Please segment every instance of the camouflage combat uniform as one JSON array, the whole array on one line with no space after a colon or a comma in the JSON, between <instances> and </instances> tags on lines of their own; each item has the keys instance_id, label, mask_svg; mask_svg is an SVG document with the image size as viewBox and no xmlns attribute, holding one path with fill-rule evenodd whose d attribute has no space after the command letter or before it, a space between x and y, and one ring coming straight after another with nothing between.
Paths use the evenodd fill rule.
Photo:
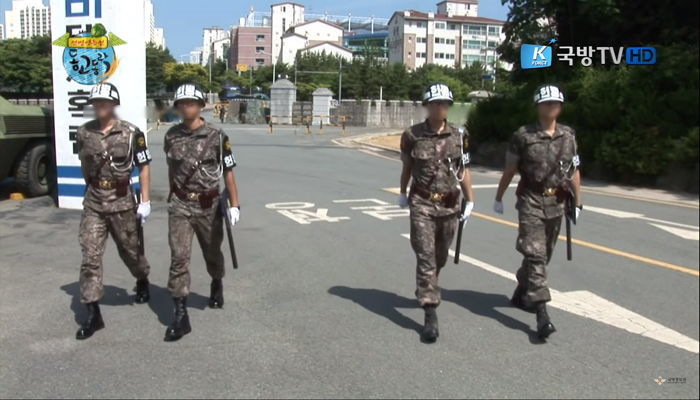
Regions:
<instances>
[{"instance_id":1,"label":"camouflage combat uniform","mask_svg":"<svg viewBox=\"0 0 700 400\"><path fill-rule=\"evenodd\" d=\"M76 138L79 148L82 171L87 187L83 203L84 209L81 220L79 238L82 251L82 262L80 272L81 302L88 303L99 301L103 295L103 272L102 261L107 237L110 233L115 241L119 255L129 269L132 275L138 280L147 278L150 270L149 264L145 256L139 254L139 241L137 233L137 220L135 199L129 182L134 165L142 166L151 162L151 156L146 144L145 135L135 126L125 121L118 121L109 133L103 134L99 129L99 121L90 121L78 129Z\"/></svg>"},{"instance_id":2,"label":"camouflage combat uniform","mask_svg":"<svg viewBox=\"0 0 700 400\"><path fill-rule=\"evenodd\" d=\"M507 155L510 163L517 163L521 179L517 192L517 200L516 207L519 213L519 234L515 248L524 256L520 269L517 272L518 285L525 290L524 301L531 303L551 300L545 267L549 263L559 234L562 218L564 214L563 189L568 183L567 177L574 159L578 155L574 129L557 123L555 135L550 136L536 125L524 126L514 133L509 145Z\"/></svg>"},{"instance_id":3,"label":"camouflage combat uniform","mask_svg":"<svg viewBox=\"0 0 700 400\"><path fill-rule=\"evenodd\" d=\"M206 123L194 132L181 124L172 127L165 135L164 148L167 158L171 188L169 212L169 242L171 250L171 262L168 287L173 297L183 297L189 295L190 279L189 269L193 235L196 235L204 256L208 273L214 279L221 279L224 275L224 258L221 248L223 240L223 224L221 211L219 207L219 177L216 170L220 165L225 171L234 168L236 164L228 137L219 129ZM196 159L202 153L201 160Z\"/></svg>"},{"instance_id":4,"label":"camouflage combat uniform","mask_svg":"<svg viewBox=\"0 0 700 400\"><path fill-rule=\"evenodd\" d=\"M417 258L416 281L416 296L420 305L438 305L440 301L440 289L438 285L438 275L447 262L448 252L458 224L460 189L453 173L458 171L463 149L466 153L468 146L468 133L463 133L448 123L442 133L438 134L433 131L429 123L425 121L410 128L403 133L401 141L402 161L412 164L412 183L409 202L410 208L411 244Z\"/></svg>"}]
</instances>

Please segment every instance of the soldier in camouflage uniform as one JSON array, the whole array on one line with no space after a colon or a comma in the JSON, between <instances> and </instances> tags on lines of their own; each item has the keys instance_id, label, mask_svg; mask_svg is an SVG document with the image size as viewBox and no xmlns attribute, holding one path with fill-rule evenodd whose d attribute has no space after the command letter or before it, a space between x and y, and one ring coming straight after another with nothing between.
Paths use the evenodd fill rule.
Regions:
<instances>
[{"instance_id":1,"label":"soldier in camouflage uniform","mask_svg":"<svg viewBox=\"0 0 700 400\"><path fill-rule=\"evenodd\" d=\"M519 234L515 248L524 256L521 266L517 273L518 284L511 299L513 305L524 310L537 313L537 328L540 338L546 339L555 329L546 311L546 302L551 300L547 279L546 267L550 260L558 237L564 211L564 201L568 193L573 193L576 206L575 219L581 213L579 161L574 129L557 122L565 98L560 89L553 85L543 85L535 92L535 102L537 106L538 120L536 124L523 126L515 132L508 147L505 169L498 188L494 209L498 213L503 214L502 197L515 174L519 173L521 178L518 186L516 207L519 215Z\"/></svg>"},{"instance_id":2,"label":"soldier in camouflage uniform","mask_svg":"<svg viewBox=\"0 0 700 400\"><path fill-rule=\"evenodd\" d=\"M410 206L411 244L417 258L416 277L416 296L420 305L425 311L425 322L420 339L428 344L434 342L439 335L436 310L441 300L437 277L447 261L449 249L459 221L465 224L474 206L469 167L468 136L466 131L457 128L447 122L447 115L453 100L451 90L444 84L437 83L430 86L425 93L423 103L429 113L426 121L411 127L402 134L401 149L403 167L401 176L399 204L402 208ZM460 189L468 202L464 212L460 217ZM409 180L412 180L409 198L407 191Z\"/></svg>"},{"instance_id":3,"label":"soldier in camouflage uniform","mask_svg":"<svg viewBox=\"0 0 700 400\"><path fill-rule=\"evenodd\" d=\"M90 102L96 111L97 119L89 122L79 128L76 139L78 144L82 170L87 186L83 204L84 208L81 220L79 237L82 250L82 262L80 270L81 301L87 305L88 317L75 336L80 340L85 339L104 326L99 306L99 302L103 295L103 269L102 262L107 236L111 234L117 246L119 255L136 279L136 303L146 303L149 299L149 264L144 255L139 252L138 224L145 222L150 213L149 189L151 156L146 144L145 135L133 124L116 118L115 109L120 103L119 94L115 85L107 83L95 86L91 91ZM142 198L137 208L130 184L130 179L134 165L139 167Z\"/></svg>"},{"instance_id":4,"label":"soldier in camouflage uniform","mask_svg":"<svg viewBox=\"0 0 700 400\"><path fill-rule=\"evenodd\" d=\"M200 115L205 103L203 93L196 85L186 84L178 88L175 97L175 105L183 120L181 124L172 127L165 135L164 148L166 154L171 188L169 214L169 242L171 249L171 262L168 286L175 303L175 321L166 330L165 341L176 341L191 331L186 305L190 284L190 261L193 236L196 235L203 253L208 273L212 277L209 307L220 308L224 305L222 279L224 275L224 258L221 248L223 237L222 213L219 204L219 180L223 176L228 191L224 194L230 199L226 217L234 226L240 219L240 207L233 169L236 165L229 140L222 130L206 123Z\"/></svg>"}]
</instances>

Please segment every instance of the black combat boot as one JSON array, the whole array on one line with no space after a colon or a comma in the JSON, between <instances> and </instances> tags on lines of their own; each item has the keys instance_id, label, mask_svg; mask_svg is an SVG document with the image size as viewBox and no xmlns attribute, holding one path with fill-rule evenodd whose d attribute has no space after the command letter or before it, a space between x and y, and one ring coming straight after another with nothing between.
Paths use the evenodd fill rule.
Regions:
<instances>
[{"instance_id":1,"label":"black combat boot","mask_svg":"<svg viewBox=\"0 0 700 400\"><path fill-rule=\"evenodd\" d=\"M213 279L211 283L210 290L210 296L208 304L209 307L214 309L217 308L222 308L224 304L223 291L223 285L221 279Z\"/></svg>"},{"instance_id":2,"label":"black combat boot","mask_svg":"<svg viewBox=\"0 0 700 400\"><path fill-rule=\"evenodd\" d=\"M87 303L86 307L88 311L88 316L86 321L76 333L76 340L82 340L86 339L90 337L97 331L101 329L105 326L102 318L98 302L93 302L91 303Z\"/></svg>"},{"instance_id":3,"label":"black combat boot","mask_svg":"<svg viewBox=\"0 0 700 400\"><path fill-rule=\"evenodd\" d=\"M147 303L150 299L149 284L149 280L146 278L137 280L136 285L136 290L135 303L140 304Z\"/></svg>"},{"instance_id":4,"label":"black combat boot","mask_svg":"<svg viewBox=\"0 0 700 400\"><path fill-rule=\"evenodd\" d=\"M421 333L421 340L425 343L434 343L437 339L439 337L438 322L436 310L436 305L424 305L425 315L425 322L424 327Z\"/></svg>"},{"instance_id":5,"label":"black combat boot","mask_svg":"<svg viewBox=\"0 0 700 400\"><path fill-rule=\"evenodd\" d=\"M546 309L546 302L537 302L536 305L536 309L537 331L539 338L543 340L547 338L556 331L555 327L551 322Z\"/></svg>"},{"instance_id":6,"label":"black combat boot","mask_svg":"<svg viewBox=\"0 0 700 400\"><path fill-rule=\"evenodd\" d=\"M532 304L524 300L524 296L527 290L525 287L518 285L515 290L509 302L515 307L527 312L535 313L536 309Z\"/></svg>"},{"instance_id":7,"label":"black combat boot","mask_svg":"<svg viewBox=\"0 0 700 400\"><path fill-rule=\"evenodd\" d=\"M191 332L191 328L186 306L186 297L175 297L173 299L175 307L175 320L167 329L165 334L164 341L170 342L179 340L181 338L185 335Z\"/></svg>"}]
</instances>

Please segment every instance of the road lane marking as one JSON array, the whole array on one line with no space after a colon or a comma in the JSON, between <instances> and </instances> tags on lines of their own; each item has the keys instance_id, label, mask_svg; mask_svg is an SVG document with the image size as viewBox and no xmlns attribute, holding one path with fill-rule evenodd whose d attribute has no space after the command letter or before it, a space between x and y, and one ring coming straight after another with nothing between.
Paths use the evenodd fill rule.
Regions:
<instances>
[{"instance_id":1,"label":"road lane marking","mask_svg":"<svg viewBox=\"0 0 700 400\"><path fill-rule=\"evenodd\" d=\"M585 193L590 193L598 195L628 199L632 200L641 201L660 204L680 207L687 208L696 209L700 208L700 205L696 204L690 204L686 202L680 202L660 200L652 199L638 196L621 194L619 193L613 193L592 189L584 186L582 189Z\"/></svg>"},{"instance_id":2,"label":"road lane marking","mask_svg":"<svg viewBox=\"0 0 700 400\"><path fill-rule=\"evenodd\" d=\"M653 224L653 223L649 225L651 225L684 239L689 240L700 241L700 232L696 230L689 230L673 227L666 226L658 224Z\"/></svg>"},{"instance_id":3,"label":"road lane marking","mask_svg":"<svg viewBox=\"0 0 700 400\"><path fill-rule=\"evenodd\" d=\"M699 230L699 226L690 225L669 221L653 218L647 217L643 214L604 208L591 206L585 206L586 211L590 211L612 217L624 219L639 219L644 221L676 226L683 228Z\"/></svg>"},{"instance_id":4,"label":"road lane marking","mask_svg":"<svg viewBox=\"0 0 700 400\"><path fill-rule=\"evenodd\" d=\"M315 222L322 222L335 223L341 221L349 220L351 217L340 216L342 217L332 217L328 216L328 209L324 208L319 208L315 211L312 211L316 204L305 202L288 202L286 203L271 203L266 205L267 209L275 210L280 214L302 225L308 225Z\"/></svg>"},{"instance_id":5,"label":"road lane marking","mask_svg":"<svg viewBox=\"0 0 700 400\"><path fill-rule=\"evenodd\" d=\"M698 341L660 324L632 311L618 305L589 291L582 290L567 292L562 292L550 288L552 299L548 305L581 317L589 319L639 335L697 354L699 353L700 345ZM460 253L459 259L474 266L517 283L515 274L485 262ZM401 234L405 238L410 239L410 234ZM450 255L454 257L455 252L450 249Z\"/></svg>"}]
</instances>

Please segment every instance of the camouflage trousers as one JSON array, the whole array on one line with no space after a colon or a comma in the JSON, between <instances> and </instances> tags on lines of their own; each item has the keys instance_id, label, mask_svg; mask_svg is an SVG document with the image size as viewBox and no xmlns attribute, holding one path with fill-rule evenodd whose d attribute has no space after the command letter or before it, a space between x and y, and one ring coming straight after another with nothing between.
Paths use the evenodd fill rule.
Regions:
<instances>
[{"instance_id":1,"label":"camouflage trousers","mask_svg":"<svg viewBox=\"0 0 700 400\"><path fill-rule=\"evenodd\" d=\"M452 242L458 223L458 219L455 215L436 217L416 212L412 208L411 213L411 244L417 258L416 277L416 296L421 307L427 305L439 305L441 298L440 289L438 285L438 277L441 270L447 263L449 248Z\"/></svg>"},{"instance_id":2,"label":"camouflage trousers","mask_svg":"<svg viewBox=\"0 0 700 400\"><path fill-rule=\"evenodd\" d=\"M130 210L113 213L99 213L87 208L83 211L80 226L79 239L82 251L82 261L80 269L80 280L81 302L88 303L99 301L102 297L104 292L103 283L103 257L108 234L112 236L116 244L119 256L127 266L133 277L137 279L144 279L148 277L150 270L149 264L145 256L139 254L139 243L137 231L137 217L134 210Z\"/></svg>"},{"instance_id":3,"label":"camouflage trousers","mask_svg":"<svg viewBox=\"0 0 700 400\"><path fill-rule=\"evenodd\" d=\"M516 274L519 286L525 289L524 301L531 303L551 300L550 292L548 286L546 268L551 259L559 234L562 220L561 216L556 218L546 219L523 213L519 213L519 234L515 248L524 256L521 266Z\"/></svg>"},{"instance_id":4,"label":"camouflage trousers","mask_svg":"<svg viewBox=\"0 0 700 400\"><path fill-rule=\"evenodd\" d=\"M224 258L221 248L223 240L223 223L221 214L215 202L215 206L203 213L194 213L178 207L170 206L169 217L169 243L171 250L171 261L168 284L168 288L173 297L181 297L189 295L190 281L190 263L193 235L196 235L205 260L207 270L212 279L220 279L224 277Z\"/></svg>"}]
</instances>

